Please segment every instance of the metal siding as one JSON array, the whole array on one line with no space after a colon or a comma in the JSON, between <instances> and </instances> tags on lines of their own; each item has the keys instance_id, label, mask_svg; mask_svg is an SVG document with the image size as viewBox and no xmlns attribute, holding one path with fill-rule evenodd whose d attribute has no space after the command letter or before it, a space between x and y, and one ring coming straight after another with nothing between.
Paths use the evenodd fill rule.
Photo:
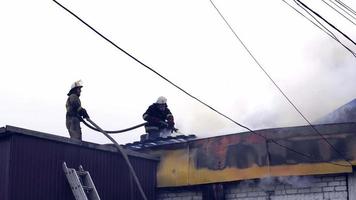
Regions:
<instances>
[{"instance_id":1,"label":"metal siding","mask_svg":"<svg viewBox=\"0 0 356 200\"><path fill-rule=\"evenodd\" d=\"M147 197L155 197L156 181L156 172L157 162L153 161L147 161L143 162L143 160L135 157L130 157L130 160L133 165L137 175L138 176L143 188L146 192ZM133 195L132 199L136 200L137 199L141 199L139 191L137 187L134 187L133 190ZM132 184L135 186L135 183L132 177Z\"/></svg>"},{"instance_id":2,"label":"metal siding","mask_svg":"<svg viewBox=\"0 0 356 200\"><path fill-rule=\"evenodd\" d=\"M65 161L70 168L77 168L81 164L85 170L89 171L100 196L103 199L142 199L136 195L139 193L134 184L130 184L130 177L127 165L120 154L71 144L22 135L15 135L14 139L12 156L13 160L11 167L13 168L11 175L12 183L10 188L12 197L11 200L24 200L22 199L33 200L43 199L60 200L65 199L67 200L74 199L62 169L62 163ZM155 199L155 195L156 177L155 178L157 161L154 161L130 156L130 158L145 191L148 199Z\"/></svg>"},{"instance_id":3,"label":"metal siding","mask_svg":"<svg viewBox=\"0 0 356 200\"><path fill-rule=\"evenodd\" d=\"M9 137L2 137L4 138L0 138L0 181L0 199L3 200L8 200L9 198L8 194L9 176L10 155L10 150L11 138Z\"/></svg>"}]
</instances>

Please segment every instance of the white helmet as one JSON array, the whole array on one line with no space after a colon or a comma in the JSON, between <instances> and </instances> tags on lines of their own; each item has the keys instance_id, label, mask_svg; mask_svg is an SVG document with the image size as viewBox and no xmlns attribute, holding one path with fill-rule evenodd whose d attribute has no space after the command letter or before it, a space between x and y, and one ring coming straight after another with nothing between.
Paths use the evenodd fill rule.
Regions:
<instances>
[{"instance_id":1,"label":"white helmet","mask_svg":"<svg viewBox=\"0 0 356 200\"><path fill-rule=\"evenodd\" d=\"M71 90L75 88L80 87L80 88L83 87L82 81L80 80L79 80L75 82L71 85Z\"/></svg>"},{"instance_id":2,"label":"white helmet","mask_svg":"<svg viewBox=\"0 0 356 200\"><path fill-rule=\"evenodd\" d=\"M79 80L75 82L71 85L71 88L67 95L69 96L73 91L75 88L79 88L83 87L82 82L83 81Z\"/></svg>"},{"instance_id":3,"label":"white helmet","mask_svg":"<svg viewBox=\"0 0 356 200\"><path fill-rule=\"evenodd\" d=\"M161 96L157 99L156 103L159 104L166 104L167 100L168 99L162 96Z\"/></svg>"}]
</instances>

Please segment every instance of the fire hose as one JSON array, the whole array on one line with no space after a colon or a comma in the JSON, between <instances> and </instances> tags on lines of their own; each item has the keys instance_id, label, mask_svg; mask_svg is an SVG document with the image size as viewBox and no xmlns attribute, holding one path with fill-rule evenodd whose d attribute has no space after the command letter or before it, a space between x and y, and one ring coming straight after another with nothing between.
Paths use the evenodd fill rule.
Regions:
<instances>
[{"instance_id":1,"label":"fire hose","mask_svg":"<svg viewBox=\"0 0 356 200\"><path fill-rule=\"evenodd\" d=\"M121 153L129 168L129 170L134 179L137 186L140 192L143 199L146 200L147 200L147 198L145 194L138 178L130 162L126 153L122 147L104 130L102 129L97 125L89 118L85 118L86 120L94 126L94 130L96 130L104 134L109 140L113 142L115 146L119 151ZM137 128L146 124L145 122L144 124L142 124L135 126ZM88 124L88 123L85 123L88 126L93 127ZM134 129L134 127L131 127L130 130ZM123 131L121 130L121 132L125 132ZM82 120L83 122L84 123L84 120ZM126 131L128 130L126 129L125 129ZM113 131L116 132L118 131Z\"/></svg>"},{"instance_id":2,"label":"fire hose","mask_svg":"<svg viewBox=\"0 0 356 200\"><path fill-rule=\"evenodd\" d=\"M110 134L112 134L121 133L129 131L143 126L147 124L149 122L144 122L146 123L142 123L135 126L120 130L112 131L103 130L107 133ZM99 129L94 127L85 121L84 119L80 117L81 121L89 128L96 131L101 132L101 130Z\"/></svg>"},{"instance_id":3,"label":"fire hose","mask_svg":"<svg viewBox=\"0 0 356 200\"><path fill-rule=\"evenodd\" d=\"M143 126L147 124L149 122L142 123L135 126L120 130L114 131L107 131L102 129L89 118L84 118L80 117L81 122L82 122L89 128L96 131L100 132L106 136L109 140L113 142L114 145L122 155L128 166L130 172L133 177L138 188L140 192L143 199L146 200L147 200L147 198L145 194L138 178L129 160L127 155L124 150L109 134L113 134L120 133L132 130ZM178 129L174 128L173 127L172 132L178 132ZM83 119L85 119L89 122L87 122Z\"/></svg>"},{"instance_id":4,"label":"fire hose","mask_svg":"<svg viewBox=\"0 0 356 200\"><path fill-rule=\"evenodd\" d=\"M142 123L135 126L120 130L113 131L109 131L105 130L104 131L109 134L114 134L126 132L143 126L149 123L147 122L143 123ZM81 122L82 122L89 128L95 131L101 132L100 130L94 127L88 123L81 117L80 118ZM171 132L173 133L173 132L177 133L178 131L178 129L176 128L172 128Z\"/></svg>"}]
</instances>

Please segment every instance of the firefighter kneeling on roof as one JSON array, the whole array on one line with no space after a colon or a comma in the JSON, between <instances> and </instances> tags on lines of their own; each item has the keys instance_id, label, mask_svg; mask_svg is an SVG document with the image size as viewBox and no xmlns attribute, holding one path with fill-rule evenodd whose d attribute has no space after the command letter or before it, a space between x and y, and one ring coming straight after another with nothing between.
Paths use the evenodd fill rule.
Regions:
<instances>
[{"instance_id":1,"label":"firefighter kneeling on roof","mask_svg":"<svg viewBox=\"0 0 356 200\"><path fill-rule=\"evenodd\" d=\"M169 136L172 132L178 130L173 126L175 125L173 116L169 109L168 108L167 103L167 99L162 96L157 99L156 103L153 103L147 110L143 115L143 119L149 123L145 125L145 129L148 136L144 139L149 139L153 140L158 138L161 137L165 137Z\"/></svg>"}]
</instances>

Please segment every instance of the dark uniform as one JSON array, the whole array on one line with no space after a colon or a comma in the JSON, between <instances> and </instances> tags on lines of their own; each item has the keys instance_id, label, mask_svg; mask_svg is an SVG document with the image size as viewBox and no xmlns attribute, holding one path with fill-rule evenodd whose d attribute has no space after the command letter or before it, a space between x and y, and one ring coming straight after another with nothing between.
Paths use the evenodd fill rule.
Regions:
<instances>
[{"instance_id":1,"label":"dark uniform","mask_svg":"<svg viewBox=\"0 0 356 200\"><path fill-rule=\"evenodd\" d=\"M146 134L147 132L148 136L148 139L155 139L161 136L161 133L166 132L172 131L174 128L174 119L172 114L165 103L163 104L155 103L151 105L143 115L143 119L149 123L145 125ZM164 109L160 109L160 107L164 107Z\"/></svg>"}]
</instances>

